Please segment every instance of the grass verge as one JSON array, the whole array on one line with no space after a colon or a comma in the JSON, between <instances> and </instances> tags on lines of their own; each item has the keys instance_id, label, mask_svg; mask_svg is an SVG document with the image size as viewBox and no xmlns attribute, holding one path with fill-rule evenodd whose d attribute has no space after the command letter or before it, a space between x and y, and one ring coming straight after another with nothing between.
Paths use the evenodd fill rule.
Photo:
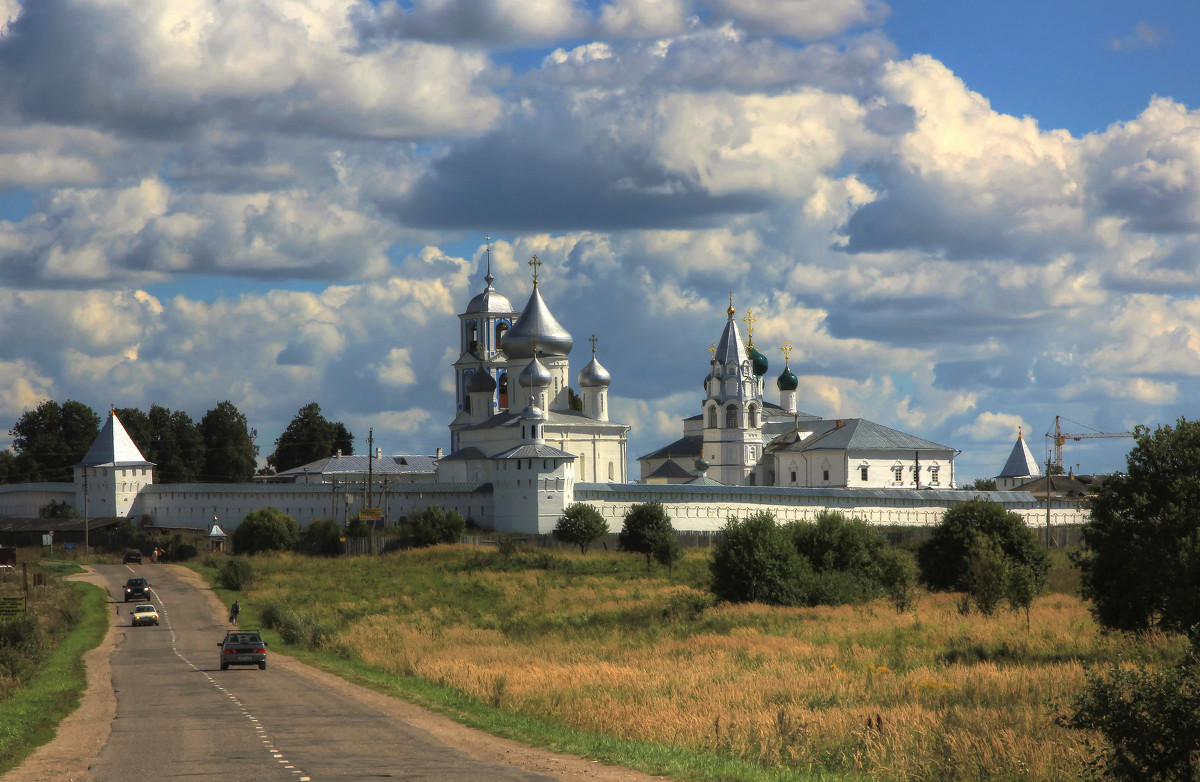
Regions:
<instances>
[{"instance_id":1,"label":"grass verge","mask_svg":"<svg viewBox=\"0 0 1200 782\"><path fill-rule=\"evenodd\" d=\"M57 647L49 653L27 685L18 690L12 698L0 704L0 775L19 765L35 748L52 740L60 721L76 708L87 683L87 674L82 655L101 643L108 629L107 595L103 589L87 583L74 583L69 586L79 598L80 620Z\"/></svg>"}]
</instances>

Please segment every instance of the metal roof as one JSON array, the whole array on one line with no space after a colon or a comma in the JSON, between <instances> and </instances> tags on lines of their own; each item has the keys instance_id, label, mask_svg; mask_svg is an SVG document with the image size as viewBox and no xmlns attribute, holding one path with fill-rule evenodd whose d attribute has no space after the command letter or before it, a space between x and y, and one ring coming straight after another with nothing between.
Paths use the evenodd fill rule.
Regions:
<instances>
[{"instance_id":1,"label":"metal roof","mask_svg":"<svg viewBox=\"0 0 1200 782\"><path fill-rule=\"evenodd\" d=\"M647 478L655 478L676 479L680 478L691 479L696 476L685 469L676 462L669 460L661 465L650 474Z\"/></svg>"},{"instance_id":2,"label":"metal roof","mask_svg":"<svg viewBox=\"0 0 1200 782\"><path fill-rule=\"evenodd\" d=\"M575 455L545 444L521 444L499 453L490 458L495 459L550 458L575 460Z\"/></svg>"},{"instance_id":3,"label":"metal roof","mask_svg":"<svg viewBox=\"0 0 1200 782\"><path fill-rule=\"evenodd\" d=\"M382 475L391 474L432 473L436 470L436 459L431 456L412 454L373 457L364 454L326 457L302 466L278 473L278 475L301 476L305 474L316 475L363 474L368 473L368 460L372 461L371 472Z\"/></svg>"},{"instance_id":4,"label":"metal roof","mask_svg":"<svg viewBox=\"0 0 1200 782\"><path fill-rule=\"evenodd\" d=\"M81 462L74 466L154 466L145 459L113 412L111 414Z\"/></svg>"},{"instance_id":5,"label":"metal roof","mask_svg":"<svg viewBox=\"0 0 1200 782\"><path fill-rule=\"evenodd\" d=\"M533 341L536 337L538 353L549 356L567 356L573 347L573 337L551 314L542 297L539 289L535 286L528 301L517 321L504 337L504 349L510 359L525 359L532 358L534 354Z\"/></svg>"},{"instance_id":6,"label":"metal roof","mask_svg":"<svg viewBox=\"0 0 1200 782\"><path fill-rule=\"evenodd\" d=\"M638 457L638 461L666 458L697 458L702 454L703 436L699 435L689 435L681 438L644 456Z\"/></svg>"},{"instance_id":7,"label":"metal roof","mask_svg":"<svg viewBox=\"0 0 1200 782\"><path fill-rule=\"evenodd\" d=\"M575 492L617 494L621 493L655 495L677 493L707 496L712 502L740 496L783 497L804 497L816 499L840 498L845 499L903 499L941 503L967 501L978 497L1002 503L1036 503L1036 498L1028 491L1006 491L986 492L971 490L937 489L923 490L899 489L866 489L744 486L681 484L621 484L576 482Z\"/></svg>"},{"instance_id":8,"label":"metal roof","mask_svg":"<svg viewBox=\"0 0 1200 782\"><path fill-rule=\"evenodd\" d=\"M297 493L302 494L328 495L333 488L333 483L236 483L180 483L178 484L150 484L140 491L144 494L158 495L173 493L257 494ZM472 492L491 489L491 484L484 482L448 482L423 481L410 483L389 483L389 493L410 493L414 492L439 493Z\"/></svg>"},{"instance_id":9,"label":"metal roof","mask_svg":"<svg viewBox=\"0 0 1200 782\"><path fill-rule=\"evenodd\" d=\"M861 418L803 421L798 431L812 432L812 436L804 439L797 439L795 430L776 438L768 447L771 451L796 452L815 450L901 450L905 451L924 450L939 450L953 453L955 449Z\"/></svg>"},{"instance_id":10,"label":"metal roof","mask_svg":"<svg viewBox=\"0 0 1200 782\"><path fill-rule=\"evenodd\" d=\"M1027 444L1020 433L1000 474L996 478L1007 478L1028 477L1033 478L1040 477L1042 473Z\"/></svg>"}]
</instances>

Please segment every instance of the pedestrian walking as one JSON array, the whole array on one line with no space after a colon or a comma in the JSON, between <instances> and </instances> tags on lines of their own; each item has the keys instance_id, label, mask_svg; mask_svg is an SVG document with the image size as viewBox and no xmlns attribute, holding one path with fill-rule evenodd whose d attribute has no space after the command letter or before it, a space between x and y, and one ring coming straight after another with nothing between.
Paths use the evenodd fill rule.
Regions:
<instances>
[{"instance_id":1,"label":"pedestrian walking","mask_svg":"<svg viewBox=\"0 0 1200 782\"><path fill-rule=\"evenodd\" d=\"M240 611L240 607L238 601L235 600L232 605L230 613L229 620L232 625L236 625Z\"/></svg>"}]
</instances>

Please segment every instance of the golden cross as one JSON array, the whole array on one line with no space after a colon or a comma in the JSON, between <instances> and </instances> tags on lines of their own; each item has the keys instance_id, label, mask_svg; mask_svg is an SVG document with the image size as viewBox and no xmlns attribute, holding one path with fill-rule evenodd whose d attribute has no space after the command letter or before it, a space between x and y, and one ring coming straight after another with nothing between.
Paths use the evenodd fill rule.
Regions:
<instances>
[{"instance_id":1,"label":"golden cross","mask_svg":"<svg viewBox=\"0 0 1200 782\"><path fill-rule=\"evenodd\" d=\"M535 253L527 264L533 268L533 284L536 289L538 286L538 276L539 268L542 264Z\"/></svg>"},{"instance_id":2,"label":"golden cross","mask_svg":"<svg viewBox=\"0 0 1200 782\"><path fill-rule=\"evenodd\" d=\"M598 339L594 333L593 333L588 341L591 342L593 356L595 355L596 345Z\"/></svg>"},{"instance_id":3,"label":"golden cross","mask_svg":"<svg viewBox=\"0 0 1200 782\"><path fill-rule=\"evenodd\" d=\"M785 341L781 347L781 349L785 357L785 366L786 366L790 357L790 353L792 352L793 348L788 341Z\"/></svg>"},{"instance_id":4,"label":"golden cross","mask_svg":"<svg viewBox=\"0 0 1200 782\"><path fill-rule=\"evenodd\" d=\"M753 315L752 310L747 310L747 316L742 320L747 324L748 332L748 347L753 349L753 324L758 320Z\"/></svg>"},{"instance_id":5,"label":"golden cross","mask_svg":"<svg viewBox=\"0 0 1200 782\"><path fill-rule=\"evenodd\" d=\"M710 358L715 359L716 346L715 342L710 344L710 346L707 351L710 352Z\"/></svg>"}]
</instances>

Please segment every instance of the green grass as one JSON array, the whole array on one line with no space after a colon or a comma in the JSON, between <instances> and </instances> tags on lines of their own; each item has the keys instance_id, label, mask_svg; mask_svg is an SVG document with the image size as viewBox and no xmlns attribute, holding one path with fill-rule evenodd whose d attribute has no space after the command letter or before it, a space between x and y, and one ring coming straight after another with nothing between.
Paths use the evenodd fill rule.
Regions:
<instances>
[{"instance_id":1,"label":"green grass","mask_svg":"<svg viewBox=\"0 0 1200 782\"><path fill-rule=\"evenodd\" d=\"M60 643L42 662L36 674L10 699L0 704L0 774L15 767L37 747L51 740L60 721L77 707L82 693L86 688L86 671L82 655L101 643L108 628L107 595L103 589L89 584L78 583L69 585L79 599L79 621Z\"/></svg>"}]
</instances>

